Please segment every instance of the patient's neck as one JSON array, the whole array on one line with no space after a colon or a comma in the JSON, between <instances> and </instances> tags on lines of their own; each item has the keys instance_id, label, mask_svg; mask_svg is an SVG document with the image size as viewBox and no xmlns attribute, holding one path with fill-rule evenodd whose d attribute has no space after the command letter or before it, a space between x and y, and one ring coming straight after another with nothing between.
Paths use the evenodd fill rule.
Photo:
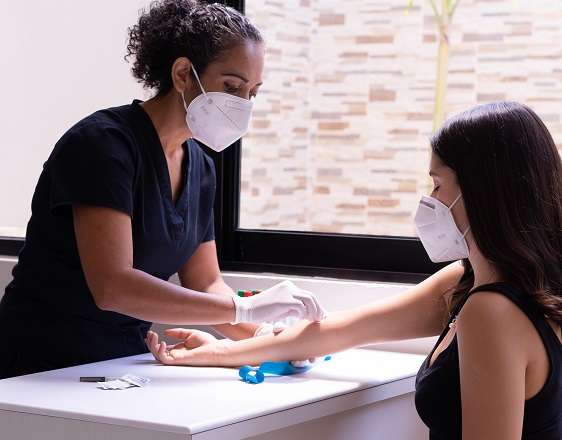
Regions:
<instances>
[{"instance_id":1,"label":"patient's neck","mask_svg":"<svg viewBox=\"0 0 562 440\"><path fill-rule=\"evenodd\" d=\"M474 274L474 287L495 282L504 281L504 279L498 268L484 257L472 239L469 238L468 241L470 252L469 260L471 264Z\"/></svg>"}]
</instances>

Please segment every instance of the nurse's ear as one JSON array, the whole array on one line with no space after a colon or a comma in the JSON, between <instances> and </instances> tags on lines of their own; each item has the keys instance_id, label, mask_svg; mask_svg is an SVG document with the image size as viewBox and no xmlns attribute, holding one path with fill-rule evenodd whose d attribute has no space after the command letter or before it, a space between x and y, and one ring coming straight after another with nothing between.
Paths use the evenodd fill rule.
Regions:
<instances>
[{"instance_id":1,"label":"nurse's ear","mask_svg":"<svg viewBox=\"0 0 562 440\"><path fill-rule=\"evenodd\" d=\"M194 79L190 73L192 64L190 60L186 57L180 57L174 61L171 71L172 79L174 89L179 93L189 92L190 90L194 89Z\"/></svg>"}]
</instances>

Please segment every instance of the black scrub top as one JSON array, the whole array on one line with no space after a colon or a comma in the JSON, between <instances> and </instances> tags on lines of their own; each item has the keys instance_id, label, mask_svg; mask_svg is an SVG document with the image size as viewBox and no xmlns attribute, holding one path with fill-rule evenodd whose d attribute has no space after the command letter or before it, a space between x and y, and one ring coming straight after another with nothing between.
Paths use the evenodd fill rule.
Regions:
<instances>
[{"instance_id":1,"label":"black scrub top","mask_svg":"<svg viewBox=\"0 0 562 440\"><path fill-rule=\"evenodd\" d=\"M28 224L25 243L13 272L13 281L8 285L0 306L0 338L2 342L0 362L0 378L142 353L146 351L144 339L151 323L97 308L87 284L78 253L73 226L72 205L79 204L112 208L130 216L132 224L133 267L166 281L185 264L201 243L214 239L213 205L216 185L214 164L193 139L184 143L183 186L176 203L173 202L168 169L161 143L151 119L136 100L133 104L98 111L77 123L59 140L43 168L32 201L32 215Z\"/></svg>"}]
</instances>

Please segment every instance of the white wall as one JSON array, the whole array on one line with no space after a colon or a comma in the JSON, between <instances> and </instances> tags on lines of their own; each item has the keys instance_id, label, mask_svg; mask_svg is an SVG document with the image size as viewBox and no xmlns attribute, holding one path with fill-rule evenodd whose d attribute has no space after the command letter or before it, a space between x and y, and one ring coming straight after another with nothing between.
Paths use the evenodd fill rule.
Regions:
<instances>
[{"instance_id":1,"label":"white wall","mask_svg":"<svg viewBox=\"0 0 562 440\"><path fill-rule=\"evenodd\" d=\"M2 89L0 105L0 131L2 135L0 146L0 215L0 236L22 236L30 214L31 197L40 171L55 143L70 126L97 109L125 104L136 98L146 98L146 94L131 76L129 64L123 60L126 44L126 29L137 21L139 9L148 4L148 0L87 0L27 1L0 0L0 85Z\"/></svg>"}]
</instances>

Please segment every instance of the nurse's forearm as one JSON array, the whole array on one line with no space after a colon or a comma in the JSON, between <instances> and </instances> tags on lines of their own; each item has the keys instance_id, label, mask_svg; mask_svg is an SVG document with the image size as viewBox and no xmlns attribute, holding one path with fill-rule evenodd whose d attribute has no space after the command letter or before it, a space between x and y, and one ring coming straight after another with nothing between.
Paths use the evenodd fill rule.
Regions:
<instances>
[{"instance_id":1,"label":"nurse's forearm","mask_svg":"<svg viewBox=\"0 0 562 440\"><path fill-rule=\"evenodd\" d=\"M233 340L239 340L253 337L258 325L245 323L236 325L226 324L221 324L215 325L212 327L224 336ZM229 297L235 294L233 291L224 281L221 277L205 289L205 291L214 294L221 294Z\"/></svg>"},{"instance_id":2,"label":"nurse's forearm","mask_svg":"<svg viewBox=\"0 0 562 440\"><path fill-rule=\"evenodd\" d=\"M102 294L96 294L98 307L104 310L117 312L148 321L174 325L207 324L211 325L228 323L235 320L235 311L232 299L225 295L212 295L187 289L166 281L164 281L136 269L128 269L111 275L104 282Z\"/></svg>"}]
</instances>

